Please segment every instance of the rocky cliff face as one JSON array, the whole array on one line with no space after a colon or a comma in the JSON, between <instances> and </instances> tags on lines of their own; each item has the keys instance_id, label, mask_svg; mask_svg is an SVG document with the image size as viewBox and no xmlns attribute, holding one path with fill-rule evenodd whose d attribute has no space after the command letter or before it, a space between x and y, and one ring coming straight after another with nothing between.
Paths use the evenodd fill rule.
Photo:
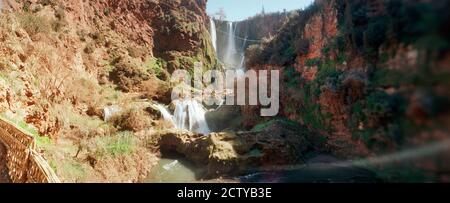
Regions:
<instances>
[{"instance_id":1,"label":"rocky cliff face","mask_svg":"<svg viewBox=\"0 0 450 203\"><path fill-rule=\"evenodd\" d=\"M448 14L439 14L448 3L436 1L350 1L336 0L334 1L316 1L314 5L292 17L270 42L251 47L247 51L247 67L253 69L276 69L282 72L281 104L282 108L279 115L304 124L327 138L326 148L337 155L345 157L373 155L379 153L392 152L405 146L416 146L434 140L446 139L450 137L448 128L442 129L438 123L448 119L448 108L444 106L448 101L448 85L443 81L448 79L449 34L445 25L449 20ZM262 121L257 119L258 107L244 107L245 125L252 126ZM412 144L417 139L422 140Z\"/></svg>"},{"instance_id":2,"label":"rocky cliff face","mask_svg":"<svg viewBox=\"0 0 450 203\"><path fill-rule=\"evenodd\" d=\"M37 57L37 64L43 68L61 66L61 70L55 70L47 71L71 72L84 71L97 80L99 84L115 83L122 90L128 92L146 92L152 95L162 95L169 90L157 86L168 79L168 73L176 69L192 69L195 62L202 62L206 70L214 67L216 62L206 25L206 1L117 1L113 0L103 1L39 1L5 1L5 11L2 29L2 42L11 41L22 42L14 45L0 44L3 48L2 57L5 66L13 66L28 67ZM46 58L45 53L39 52L42 47L46 48L49 55L54 55L55 61L43 61L38 58ZM52 90L59 92L47 93L53 97L57 94L61 95L67 92L62 89L65 85L60 85L60 90ZM32 85L28 85L28 92L39 91L39 87L31 91ZM9 100L6 90L1 100ZM30 83L32 78L23 78ZM33 94L29 93L31 100Z\"/></svg>"},{"instance_id":3,"label":"rocky cliff face","mask_svg":"<svg viewBox=\"0 0 450 203\"><path fill-rule=\"evenodd\" d=\"M136 109L127 118L145 114L140 126L153 125L143 109L131 101L144 98L163 100L170 90L168 82L168 73L176 69L192 69L194 62L202 62L206 70L215 66L215 58L207 30L206 1L198 0L167 1L131 0L95 0L91 1L73 0L26 0L20 1L2 0L3 9L0 19L0 116L27 127L30 132L39 138L39 145L64 181L72 182L81 181L110 181L115 182L138 181L144 178L156 156L132 138L127 147L130 151L103 151L100 158L98 151L107 148L100 143L114 145L113 139L128 139L122 135L131 133L112 122L104 122L102 112L103 108L116 105L126 109ZM143 129L131 127L132 134L136 135ZM108 163L115 163L118 167L106 167Z\"/></svg>"},{"instance_id":4,"label":"rocky cliff face","mask_svg":"<svg viewBox=\"0 0 450 203\"><path fill-rule=\"evenodd\" d=\"M206 0L199 0L197 1L161 1L158 9L156 10L157 16L152 24L156 31L154 36L155 46L155 55L162 58L168 62L168 68L171 73L175 69L188 69L193 68L193 61L203 62L204 67L207 69L215 68L217 64L215 54L207 27L209 27L209 18L206 14Z\"/></svg>"},{"instance_id":5,"label":"rocky cliff face","mask_svg":"<svg viewBox=\"0 0 450 203\"><path fill-rule=\"evenodd\" d=\"M258 43L259 41L268 40L274 36L279 30L287 21L289 16L294 13L288 12L277 12L279 13L260 14L241 21L233 22L235 39L235 45L239 50L239 51L247 49L250 46ZM228 40L229 36L228 29L228 22L216 19L217 35L217 43L219 47L226 47L223 49L219 49L217 54L221 56L225 55L226 48L228 45Z\"/></svg>"}]
</instances>

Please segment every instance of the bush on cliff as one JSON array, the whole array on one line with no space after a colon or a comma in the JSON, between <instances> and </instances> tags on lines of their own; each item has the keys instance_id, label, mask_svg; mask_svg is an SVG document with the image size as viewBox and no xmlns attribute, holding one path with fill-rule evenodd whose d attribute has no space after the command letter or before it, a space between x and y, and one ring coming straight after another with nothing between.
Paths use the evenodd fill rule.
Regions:
<instances>
[{"instance_id":1,"label":"bush on cliff","mask_svg":"<svg viewBox=\"0 0 450 203\"><path fill-rule=\"evenodd\" d=\"M150 75L149 71L143 68L143 64L137 59L127 57L123 59L118 59L119 61L113 64L115 68L110 72L110 77L115 84L117 84L119 89L123 91L128 92L132 91L140 84L144 81L150 79Z\"/></svg>"},{"instance_id":2,"label":"bush on cliff","mask_svg":"<svg viewBox=\"0 0 450 203\"><path fill-rule=\"evenodd\" d=\"M311 18L316 14L322 10L320 4L315 3L307 8L303 10L296 11L285 24L273 39L269 42L263 42L260 46L264 47L261 52L257 54L252 54L254 55L248 60L257 64L270 64L283 66L292 64L299 53L300 54L306 54L308 51L310 42L302 37L299 31L303 29Z\"/></svg>"},{"instance_id":3,"label":"bush on cliff","mask_svg":"<svg viewBox=\"0 0 450 203\"><path fill-rule=\"evenodd\" d=\"M39 33L43 33L46 34L50 32L51 30L51 25L50 23L46 18L33 13L25 13L20 15L19 16L19 20L20 24L25 31L32 37Z\"/></svg>"},{"instance_id":4,"label":"bush on cliff","mask_svg":"<svg viewBox=\"0 0 450 203\"><path fill-rule=\"evenodd\" d=\"M150 116L145 113L145 111L138 109L131 109L113 117L110 121L112 124L118 128L123 131L130 131L137 132L148 128L151 127L151 121Z\"/></svg>"}]
</instances>

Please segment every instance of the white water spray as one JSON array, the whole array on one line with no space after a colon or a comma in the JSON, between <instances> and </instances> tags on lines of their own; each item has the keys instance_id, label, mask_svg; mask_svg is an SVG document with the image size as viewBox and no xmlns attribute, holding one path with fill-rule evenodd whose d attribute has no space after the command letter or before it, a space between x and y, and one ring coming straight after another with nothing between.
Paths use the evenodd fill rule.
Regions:
<instances>
[{"instance_id":1,"label":"white water spray","mask_svg":"<svg viewBox=\"0 0 450 203\"><path fill-rule=\"evenodd\" d=\"M215 23L213 18L210 18L210 30L211 40L215 51L217 52L217 32Z\"/></svg>"},{"instance_id":2,"label":"white water spray","mask_svg":"<svg viewBox=\"0 0 450 203\"><path fill-rule=\"evenodd\" d=\"M193 132L206 135L210 133L210 130L207 123L205 118L206 110L196 100L190 99L184 100L178 100L174 101L175 106L175 110L173 115L171 115L167 108L161 105L155 105L161 113L164 119L168 121L173 124L173 126L179 129L184 129Z\"/></svg>"},{"instance_id":3,"label":"white water spray","mask_svg":"<svg viewBox=\"0 0 450 203\"><path fill-rule=\"evenodd\" d=\"M236 35L237 33L237 24L232 22L228 22L226 31L227 37L224 55L222 59L227 69L242 69L244 68L245 60L244 50L248 40L247 37L243 38L241 38ZM237 43L236 39L243 39L242 46L239 44L237 47Z\"/></svg>"},{"instance_id":4,"label":"white water spray","mask_svg":"<svg viewBox=\"0 0 450 203\"><path fill-rule=\"evenodd\" d=\"M171 125L172 123L174 127L175 125L175 124L173 120L173 116L171 114L167 109L167 108L162 105L158 104L156 104L155 107L161 112L162 116L164 119L165 120L171 122Z\"/></svg>"},{"instance_id":5,"label":"white water spray","mask_svg":"<svg viewBox=\"0 0 450 203\"><path fill-rule=\"evenodd\" d=\"M235 36L235 30L233 24L233 22L228 22L227 31L228 36L227 41L227 46L224 58L224 62L227 67L230 68L236 68L236 67L238 64L236 54L237 54Z\"/></svg>"}]
</instances>

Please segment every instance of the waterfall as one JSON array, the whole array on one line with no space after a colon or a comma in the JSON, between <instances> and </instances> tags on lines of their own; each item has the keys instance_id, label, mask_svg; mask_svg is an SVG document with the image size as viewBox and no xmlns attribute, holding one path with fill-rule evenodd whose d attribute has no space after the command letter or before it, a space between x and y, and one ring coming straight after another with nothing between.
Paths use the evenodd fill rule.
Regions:
<instances>
[{"instance_id":1,"label":"waterfall","mask_svg":"<svg viewBox=\"0 0 450 203\"><path fill-rule=\"evenodd\" d=\"M242 52L240 65L239 68L244 68L245 62L245 48L248 37L246 36L243 42L243 44L241 50L243 50Z\"/></svg>"},{"instance_id":2,"label":"waterfall","mask_svg":"<svg viewBox=\"0 0 450 203\"><path fill-rule=\"evenodd\" d=\"M211 39L213 46L214 49L217 53L217 32L215 23L213 18L210 18L210 31Z\"/></svg>"},{"instance_id":3,"label":"waterfall","mask_svg":"<svg viewBox=\"0 0 450 203\"><path fill-rule=\"evenodd\" d=\"M224 61L225 65L229 68L236 68L237 64L238 65L236 61L236 55L237 51L236 50L235 31L233 24L233 22L228 22L227 31L228 36L227 41L227 48L225 54Z\"/></svg>"},{"instance_id":4,"label":"waterfall","mask_svg":"<svg viewBox=\"0 0 450 203\"><path fill-rule=\"evenodd\" d=\"M167 108L160 104L156 104L155 107L161 112L162 116L164 119L165 120L171 122L175 127L174 119L173 121L173 116L171 114L167 109Z\"/></svg>"},{"instance_id":5,"label":"waterfall","mask_svg":"<svg viewBox=\"0 0 450 203\"><path fill-rule=\"evenodd\" d=\"M240 69L244 68L245 58L245 46L247 45L248 37L242 38L237 35L238 30L237 32L238 23L229 22L227 23L226 34L226 43L224 55L222 59L227 69ZM241 46L236 40L240 40L243 41ZM220 47L217 48L220 49ZM239 44L238 46L236 45Z\"/></svg>"},{"instance_id":6,"label":"waterfall","mask_svg":"<svg viewBox=\"0 0 450 203\"><path fill-rule=\"evenodd\" d=\"M188 107L189 117L189 130L199 133L204 134L208 134L211 132L210 131L205 118L206 111L197 101L193 100L188 100L187 109Z\"/></svg>"},{"instance_id":7,"label":"waterfall","mask_svg":"<svg viewBox=\"0 0 450 203\"><path fill-rule=\"evenodd\" d=\"M205 117L206 110L202 106L202 105L195 100L191 99L184 100L178 100L174 101L175 106L175 110L173 115L171 115L167 108L161 105L155 105L161 113L164 119L172 123L176 128L180 129L184 129L193 132L206 135L210 133L210 131L207 123Z\"/></svg>"}]
</instances>

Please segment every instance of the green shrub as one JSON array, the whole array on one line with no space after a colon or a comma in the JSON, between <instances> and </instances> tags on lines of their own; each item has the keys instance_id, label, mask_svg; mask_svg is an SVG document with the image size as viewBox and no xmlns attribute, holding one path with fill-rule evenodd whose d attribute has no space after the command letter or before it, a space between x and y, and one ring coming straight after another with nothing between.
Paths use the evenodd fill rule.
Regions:
<instances>
[{"instance_id":1,"label":"green shrub","mask_svg":"<svg viewBox=\"0 0 450 203\"><path fill-rule=\"evenodd\" d=\"M167 64L163 59L157 58L151 58L147 61L147 65L151 71L154 75L161 79L164 74Z\"/></svg>"},{"instance_id":2,"label":"green shrub","mask_svg":"<svg viewBox=\"0 0 450 203\"><path fill-rule=\"evenodd\" d=\"M314 129L329 130L329 127L326 125L327 121L330 117L330 115L321 113L320 105L316 104L308 103L305 106L300 109L303 121L306 125L311 127Z\"/></svg>"},{"instance_id":3,"label":"green shrub","mask_svg":"<svg viewBox=\"0 0 450 203\"><path fill-rule=\"evenodd\" d=\"M261 131L274 124L277 123L284 124L282 125L291 127L295 128L299 128L300 127L298 123L294 121L288 119L282 118L276 118L278 119L273 119L266 121L264 121L260 123L253 127L251 131L252 131L256 132Z\"/></svg>"},{"instance_id":4,"label":"green shrub","mask_svg":"<svg viewBox=\"0 0 450 203\"><path fill-rule=\"evenodd\" d=\"M364 32L364 46L366 54L373 57L373 56L377 56L379 47L385 42L387 29L389 22L389 18L385 16L382 16L371 19L371 20L368 25L366 30Z\"/></svg>"},{"instance_id":5,"label":"green shrub","mask_svg":"<svg viewBox=\"0 0 450 203\"><path fill-rule=\"evenodd\" d=\"M304 55L308 53L309 51L310 41L307 39L300 38L297 42L295 48L296 53Z\"/></svg>"},{"instance_id":6,"label":"green shrub","mask_svg":"<svg viewBox=\"0 0 450 203\"><path fill-rule=\"evenodd\" d=\"M398 87L403 84L411 82L410 74L408 74L398 70L392 70L385 68L380 68L375 71L372 80L373 85L377 87Z\"/></svg>"},{"instance_id":7,"label":"green shrub","mask_svg":"<svg viewBox=\"0 0 450 203\"><path fill-rule=\"evenodd\" d=\"M306 60L305 65L310 67L314 66L318 66L320 64L321 60L320 58L313 58L315 59L310 59Z\"/></svg>"},{"instance_id":8,"label":"green shrub","mask_svg":"<svg viewBox=\"0 0 450 203\"><path fill-rule=\"evenodd\" d=\"M294 89L298 88L301 83L302 80L301 75L294 67L286 67L283 71L283 80L284 84L286 84L288 88Z\"/></svg>"},{"instance_id":9,"label":"green shrub","mask_svg":"<svg viewBox=\"0 0 450 203\"><path fill-rule=\"evenodd\" d=\"M111 137L107 137L106 140L106 152L111 155L114 156L118 156L123 155L130 154L134 151L136 142L133 133L129 132L121 132Z\"/></svg>"}]
</instances>

